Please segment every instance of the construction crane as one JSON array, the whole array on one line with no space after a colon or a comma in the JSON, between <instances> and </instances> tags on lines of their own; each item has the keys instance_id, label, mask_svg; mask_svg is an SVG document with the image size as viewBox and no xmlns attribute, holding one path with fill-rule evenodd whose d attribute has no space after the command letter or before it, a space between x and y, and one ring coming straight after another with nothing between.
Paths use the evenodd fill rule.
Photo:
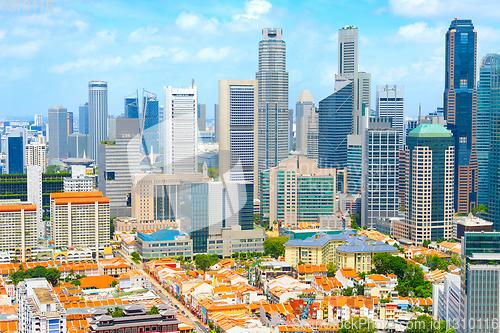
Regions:
<instances>
[{"instance_id":1,"label":"construction crane","mask_svg":"<svg viewBox=\"0 0 500 333\"><path fill-rule=\"evenodd\" d=\"M361 193L365 186L362 186L358 193L357 193L349 207L345 213L345 215L342 211L340 207L340 204L338 208L340 213L340 217L342 218L342 227L344 232L346 229L346 220L347 216L350 216L351 209L354 204L359 197L360 197Z\"/></svg>"}]
</instances>

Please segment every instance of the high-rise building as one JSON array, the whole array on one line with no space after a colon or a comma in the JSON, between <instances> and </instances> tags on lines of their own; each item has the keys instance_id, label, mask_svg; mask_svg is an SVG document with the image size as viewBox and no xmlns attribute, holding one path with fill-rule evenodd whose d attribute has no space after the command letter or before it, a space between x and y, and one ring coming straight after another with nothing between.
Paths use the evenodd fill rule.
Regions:
<instances>
[{"instance_id":1,"label":"high-rise building","mask_svg":"<svg viewBox=\"0 0 500 333\"><path fill-rule=\"evenodd\" d=\"M500 65L499 56L495 54L483 58L481 70L481 75L478 102L478 134L484 135L486 138L478 136L478 153L483 158L484 154L485 144L489 145L489 150L487 159L488 175L488 192L489 196L488 209L488 219L494 223L494 229L500 229L500 129ZM485 87L486 76L483 81L483 71L486 72L488 67L490 68L489 74L490 80L490 88ZM481 178L485 162L482 158L479 173ZM489 135L486 136L485 128L489 122ZM486 112L489 112L489 119L484 119ZM484 190L481 186L481 192ZM487 94L489 89L489 97Z\"/></svg>"},{"instance_id":2,"label":"high-rise building","mask_svg":"<svg viewBox=\"0 0 500 333\"><path fill-rule=\"evenodd\" d=\"M103 197L102 192L95 191L88 192L52 193L50 206L51 212L51 228L52 233L51 237L55 247L86 246L92 248L96 253L101 250L110 245L110 209L109 205L110 201L108 197Z\"/></svg>"},{"instance_id":3,"label":"high-rise building","mask_svg":"<svg viewBox=\"0 0 500 333\"><path fill-rule=\"evenodd\" d=\"M29 143L26 147L26 166L37 165L41 167L42 173L46 173L47 166L46 147L43 136L39 136L39 142L33 142Z\"/></svg>"},{"instance_id":4,"label":"high-rise building","mask_svg":"<svg viewBox=\"0 0 500 333\"><path fill-rule=\"evenodd\" d=\"M281 161L287 158L288 154L288 140L289 134L288 127L289 111L288 107L289 75L286 71L286 44L282 37L282 29L276 28L265 28L262 30L263 38L259 43L259 65L256 75L259 85L258 89L259 97L259 122L258 126L259 130L258 140L259 164L258 170L261 171L276 166Z\"/></svg>"},{"instance_id":5,"label":"high-rise building","mask_svg":"<svg viewBox=\"0 0 500 333\"><path fill-rule=\"evenodd\" d=\"M397 217L400 210L400 205L398 193L399 173L398 167L399 161L400 139L399 141L400 130L393 128L393 119L385 117L370 117L367 131L365 136L366 140L363 146L366 150L365 187L362 195L364 205L361 216L363 220L361 224L367 227L374 230L377 220Z\"/></svg>"},{"instance_id":6,"label":"high-rise building","mask_svg":"<svg viewBox=\"0 0 500 333\"><path fill-rule=\"evenodd\" d=\"M406 175L405 190L405 220L399 228L394 227L394 237L411 240L415 244L422 244L424 240L450 239L453 235L454 197L454 141L452 133L439 124L421 124L409 134L405 156L405 171Z\"/></svg>"},{"instance_id":7,"label":"high-rise building","mask_svg":"<svg viewBox=\"0 0 500 333\"><path fill-rule=\"evenodd\" d=\"M255 80L219 80L219 103L218 118L219 129L218 133L219 137L219 174L222 181L248 181L255 184L254 193L256 194L258 187L258 139L257 135L258 129L258 82Z\"/></svg>"},{"instance_id":8,"label":"high-rise building","mask_svg":"<svg viewBox=\"0 0 500 333\"><path fill-rule=\"evenodd\" d=\"M108 138L107 128L108 112L107 82L103 81L91 81L89 84L89 143L88 141L89 149L89 157L99 164L98 152L99 145L102 141L106 141Z\"/></svg>"},{"instance_id":9,"label":"high-rise building","mask_svg":"<svg viewBox=\"0 0 500 333\"><path fill-rule=\"evenodd\" d=\"M73 125L74 121L73 116L73 112L67 112L67 134L69 135L73 133Z\"/></svg>"},{"instance_id":10,"label":"high-rise building","mask_svg":"<svg viewBox=\"0 0 500 333\"><path fill-rule=\"evenodd\" d=\"M34 124L35 126L39 126L39 127L43 126L44 122L43 119L43 115L41 114L36 114L34 117Z\"/></svg>"},{"instance_id":11,"label":"high-rise building","mask_svg":"<svg viewBox=\"0 0 500 333\"><path fill-rule=\"evenodd\" d=\"M296 103L296 151L301 152L307 152L308 145L308 141L307 141L309 133L315 130L317 130L318 122L316 110L313 98L309 90L302 90L300 94Z\"/></svg>"},{"instance_id":12,"label":"high-rise building","mask_svg":"<svg viewBox=\"0 0 500 333\"><path fill-rule=\"evenodd\" d=\"M318 145L318 168L333 168L342 169L347 166L347 137L351 132L353 106L353 85L352 81L337 75L336 76L335 92L319 102L318 115L318 126L319 130Z\"/></svg>"},{"instance_id":13,"label":"high-rise building","mask_svg":"<svg viewBox=\"0 0 500 333\"><path fill-rule=\"evenodd\" d=\"M67 144L68 131L67 127L68 123L67 114L67 109L60 106L57 106L50 108L48 112L49 116L49 146L48 159L62 159L67 158L68 149Z\"/></svg>"},{"instance_id":14,"label":"high-rise building","mask_svg":"<svg viewBox=\"0 0 500 333\"><path fill-rule=\"evenodd\" d=\"M68 136L68 158L82 158L85 156L89 156L88 145L88 134L74 133Z\"/></svg>"},{"instance_id":15,"label":"high-rise building","mask_svg":"<svg viewBox=\"0 0 500 333\"><path fill-rule=\"evenodd\" d=\"M42 218L43 214L42 210L43 202L43 197L42 193L43 189L42 180L42 168L37 165L27 165L27 196L28 202L36 205L36 234L38 238L45 238L45 226L44 222Z\"/></svg>"},{"instance_id":16,"label":"high-rise building","mask_svg":"<svg viewBox=\"0 0 500 333\"><path fill-rule=\"evenodd\" d=\"M117 118L117 133L115 142L104 142L99 145L99 175L99 190L102 191L104 196L109 197L109 206L112 217L126 216L130 216L131 207L127 204L131 191L131 175L140 172L140 150L139 119L131 118Z\"/></svg>"},{"instance_id":17,"label":"high-rise building","mask_svg":"<svg viewBox=\"0 0 500 333\"><path fill-rule=\"evenodd\" d=\"M496 232L466 232L462 240L461 273L460 314L460 333L489 333L498 332L498 327L495 323L500 320L500 299L498 295L500 292L500 233Z\"/></svg>"},{"instance_id":18,"label":"high-rise building","mask_svg":"<svg viewBox=\"0 0 500 333\"><path fill-rule=\"evenodd\" d=\"M116 140L116 118L112 115L108 115L107 122L107 141L111 141L112 142Z\"/></svg>"},{"instance_id":19,"label":"high-rise building","mask_svg":"<svg viewBox=\"0 0 500 333\"><path fill-rule=\"evenodd\" d=\"M16 128L10 132L7 136L6 141L7 145L6 150L6 174L24 174L24 170L26 151L25 153L26 145L26 129L22 128Z\"/></svg>"},{"instance_id":20,"label":"high-rise building","mask_svg":"<svg viewBox=\"0 0 500 333\"><path fill-rule=\"evenodd\" d=\"M159 142L160 138L159 127L159 103L158 99L155 94L148 92L146 96L144 96L143 107L143 112L141 122L142 148L145 155L150 157L151 163L154 164L155 162L155 156L159 156L160 150L159 151L160 146Z\"/></svg>"},{"instance_id":21,"label":"high-rise building","mask_svg":"<svg viewBox=\"0 0 500 333\"><path fill-rule=\"evenodd\" d=\"M378 117L391 117L392 119L393 128L397 130L399 134L398 137L400 149L404 148L403 147L405 134L404 129L404 86L400 85L377 85L376 110Z\"/></svg>"},{"instance_id":22,"label":"high-rise building","mask_svg":"<svg viewBox=\"0 0 500 333\"><path fill-rule=\"evenodd\" d=\"M196 86L188 88L173 88L169 86L164 88L165 94L165 120L163 125L165 133L163 149L164 153L164 174L192 174L198 172L198 131L197 118L198 90Z\"/></svg>"},{"instance_id":23,"label":"high-rise building","mask_svg":"<svg viewBox=\"0 0 500 333\"><path fill-rule=\"evenodd\" d=\"M478 188L481 189L478 193L478 204L485 204L489 206L489 199L491 196L492 202L497 200L496 193L489 193L489 173L488 173L490 146L490 115L492 106L496 103L491 99L495 97L496 80L500 80L500 56L497 54L487 54L482 59L480 63L480 74L477 91L477 148L478 170Z\"/></svg>"},{"instance_id":24,"label":"high-rise building","mask_svg":"<svg viewBox=\"0 0 500 333\"><path fill-rule=\"evenodd\" d=\"M447 129L452 132L455 143L455 209L456 213L468 214L477 205L478 191L478 167L476 147L477 113L476 67L477 63L477 34L471 20L462 20L456 19L451 22L450 27L446 34L445 84L444 99L444 113L447 124Z\"/></svg>"},{"instance_id":25,"label":"high-rise building","mask_svg":"<svg viewBox=\"0 0 500 333\"><path fill-rule=\"evenodd\" d=\"M89 106L87 101L85 104L79 106L79 133L84 134L89 134Z\"/></svg>"},{"instance_id":26,"label":"high-rise building","mask_svg":"<svg viewBox=\"0 0 500 333\"><path fill-rule=\"evenodd\" d=\"M133 95L132 95L125 97L124 102L124 117L127 118L139 118L139 101L137 95L137 94Z\"/></svg>"},{"instance_id":27,"label":"high-rise building","mask_svg":"<svg viewBox=\"0 0 500 333\"><path fill-rule=\"evenodd\" d=\"M0 250L17 253L16 257L25 263L26 259L26 251L38 247L37 228L37 206L29 202L22 202L19 200L0 200Z\"/></svg>"},{"instance_id":28,"label":"high-rise building","mask_svg":"<svg viewBox=\"0 0 500 333\"><path fill-rule=\"evenodd\" d=\"M38 332L49 333L64 333L68 332L67 327L67 314L65 308L60 302L56 294L49 283L45 278L30 278L19 282L17 286L16 293L19 306L19 333L26 333Z\"/></svg>"},{"instance_id":29,"label":"high-rise building","mask_svg":"<svg viewBox=\"0 0 500 333\"><path fill-rule=\"evenodd\" d=\"M336 206L336 192L337 170L333 168L327 168L319 169L316 161L300 156L295 156L280 162L278 166L266 170L261 173L260 186L261 195L260 199L261 209L261 218L272 223L276 221L285 225L297 226L302 225L317 225L319 215L332 215L337 213Z\"/></svg>"},{"instance_id":30,"label":"high-rise building","mask_svg":"<svg viewBox=\"0 0 500 333\"><path fill-rule=\"evenodd\" d=\"M359 111L358 113L362 111L363 103L371 111L371 73L362 72L358 72L357 79L358 98L357 101L356 106Z\"/></svg>"},{"instance_id":31,"label":"high-rise building","mask_svg":"<svg viewBox=\"0 0 500 333\"><path fill-rule=\"evenodd\" d=\"M459 275L449 274L445 276L442 284L433 284L433 316L436 321L444 321L446 324L446 329L450 329L453 325L457 330L460 319L460 294L461 280Z\"/></svg>"},{"instance_id":32,"label":"high-rise building","mask_svg":"<svg viewBox=\"0 0 500 333\"><path fill-rule=\"evenodd\" d=\"M198 106L197 118L198 128L199 131L206 131L206 104L202 103L199 103Z\"/></svg>"},{"instance_id":33,"label":"high-rise building","mask_svg":"<svg viewBox=\"0 0 500 333\"><path fill-rule=\"evenodd\" d=\"M219 114L218 107L218 103L215 103L214 106L214 142L219 142L219 127L218 112Z\"/></svg>"},{"instance_id":34,"label":"high-rise building","mask_svg":"<svg viewBox=\"0 0 500 333\"><path fill-rule=\"evenodd\" d=\"M419 120L417 119L413 119L409 118L405 120L404 127L404 132L405 130L404 137L404 142L406 145L406 139L411 131L416 128L419 124Z\"/></svg>"}]
</instances>

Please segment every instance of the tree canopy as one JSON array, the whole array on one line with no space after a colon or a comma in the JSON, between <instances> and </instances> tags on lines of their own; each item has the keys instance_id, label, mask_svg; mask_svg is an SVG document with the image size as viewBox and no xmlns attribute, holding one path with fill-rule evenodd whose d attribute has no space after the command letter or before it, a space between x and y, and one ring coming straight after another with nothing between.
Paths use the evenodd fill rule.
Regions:
<instances>
[{"instance_id":1,"label":"tree canopy","mask_svg":"<svg viewBox=\"0 0 500 333\"><path fill-rule=\"evenodd\" d=\"M266 255L269 255L276 259L280 256L283 256L285 252L284 244L289 240L289 238L285 236L281 236L283 237L270 237L265 240L263 246L264 244L264 250Z\"/></svg>"},{"instance_id":2,"label":"tree canopy","mask_svg":"<svg viewBox=\"0 0 500 333\"><path fill-rule=\"evenodd\" d=\"M195 258L195 263L197 268L204 271L208 271L206 270L213 265L214 265L220 261L220 258L215 254L207 255L209 254L197 254Z\"/></svg>"},{"instance_id":3,"label":"tree canopy","mask_svg":"<svg viewBox=\"0 0 500 333\"><path fill-rule=\"evenodd\" d=\"M348 320L340 322L338 326L339 328L338 333L375 333L377 330L374 322L367 318L363 317L354 317Z\"/></svg>"},{"instance_id":4,"label":"tree canopy","mask_svg":"<svg viewBox=\"0 0 500 333\"><path fill-rule=\"evenodd\" d=\"M444 321L439 322L432 319L432 317L425 315L419 315L416 319L412 319L409 323L407 328L406 333L444 333L446 330L446 325Z\"/></svg>"}]
</instances>

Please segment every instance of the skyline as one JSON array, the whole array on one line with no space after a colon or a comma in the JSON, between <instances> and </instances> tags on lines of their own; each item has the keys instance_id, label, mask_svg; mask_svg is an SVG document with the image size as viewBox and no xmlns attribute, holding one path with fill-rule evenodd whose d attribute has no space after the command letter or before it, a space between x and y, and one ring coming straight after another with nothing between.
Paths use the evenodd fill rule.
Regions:
<instances>
[{"instance_id":1,"label":"skyline","mask_svg":"<svg viewBox=\"0 0 500 333\"><path fill-rule=\"evenodd\" d=\"M309 90L316 104L333 92L334 78L337 71L337 29L347 25L359 27L359 70L372 73L372 90L377 85L396 84L405 86L405 115L412 117L418 116L418 102L422 103L422 113L426 114L443 105L445 32L454 18L472 19L478 33L478 63L485 54L497 52L500 35L500 25L494 21L499 15L500 3L485 1L477 5L469 1L455 1L443 10L443 1L433 0L379 1L365 0L359 5L318 1L308 2L254 0L234 4L228 1L210 1L202 4L114 1L109 2L56 1L52 12L0 12L0 76L5 78L0 84L1 95L0 117L15 115L29 118L40 113L47 117L49 107L60 105L77 115L79 106L88 100L88 82L98 80L108 81L109 114L117 116L123 111L123 97L143 88L160 96L164 86L189 87L193 78L199 91L199 103L207 103L207 117L213 118L213 104L218 101L218 79L254 79L258 68L258 44L262 37L262 28L283 28L283 40L287 43L287 70L290 74L289 105L293 106L302 90ZM376 97L372 92L372 106Z\"/></svg>"}]
</instances>

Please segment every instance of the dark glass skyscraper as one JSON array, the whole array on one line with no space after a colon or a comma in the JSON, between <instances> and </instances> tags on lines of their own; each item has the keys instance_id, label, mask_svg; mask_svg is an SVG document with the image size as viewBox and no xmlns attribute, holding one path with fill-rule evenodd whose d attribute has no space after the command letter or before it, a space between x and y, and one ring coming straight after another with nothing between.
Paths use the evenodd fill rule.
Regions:
<instances>
[{"instance_id":1,"label":"dark glass skyscraper","mask_svg":"<svg viewBox=\"0 0 500 333\"><path fill-rule=\"evenodd\" d=\"M23 161L24 153L23 151L24 147L24 143L23 136L13 136L11 137L7 137L8 143L7 142L8 150L7 152L8 156L8 174L24 174L24 168Z\"/></svg>"},{"instance_id":2,"label":"dark glass skyscraper","mask_svg":"<svg viewBox=\"0 0 500 333\"><path fill-rule=\"evenodd\" d=\"M488 212L489 220L494 223L493 228L497 230L500 229L500 55L494 54L488 54L481 62L481 75L489 69L488 73L485 78L481 77L480 86L481 97L480 102L482 107L486 107L489 114L489 133L488 140L489 148L487 160L488 174L488 197L489 201L488 206ZM486 77L490 77L487 82ZM482 85L483 81L486 81L484 85ZM485 85L489 82L489 86Z\"/></svg>"},{"instance_id":3,"label":"dark glass skyscraper","mask_svg":"<svg viewBox=\"0 0 500 333\"><path fill-rule=\"evenodd\" d=\"M89 134L89 108L88 103L87 101L84 105L80 105L79 108L79 133L84 134Z\"/></svg>"},{"instance_id":4,"label":"dark glass skyscraper","mask_svg":"<svg viewBox=\"0 0 500 333\"><path fill-rule=\"evenodd\" d=\"M478 193L478 167L476 147L477 98L476 81L477 35L471 20L462 20L454 19L451 24L446 36L445 82L444 103L444 113L448 129L452 132L455 142L455 212L467 214L477 205Z\"/></svg>"},{"instance_id":5,"label":"dark glass skyscraper","mask_svg":"<svg viewBox=\"0 0 500 333\"><path fill-rule=\"evenodd\" d=\"M319 130L318 139L318 168L345 168L347 165L347 136L351 134L352 124L353 100L353 82L336 74L335 92L319 102L318 117L318 126Z\"/></svg>"},{"instance_id":6,"label":"dark glass skyscraper","mask_svg":"<svg viewBox=\"0 0 500 333\"><path fill-rule=\"evenodd\" d=\"M125 97L124 104L124 117L127 118L139 118L139 106L138 99L135 95L134 97Z\"/></svg>"},{"instance_id":7,"label":"dark glass skyscraper","mask_svg":"<svg viewBox=\"0 0 500 333\"><path fill-rule=\"evenodd\" d=\"M148 156L152 153L158 156L159 152L159 139L160 141L159 132L159 102L155 94L149 93L144 98L143 116L141 129L142 135L142 139L143 149L146 156Z\"/></svg>"}]
</instances>

